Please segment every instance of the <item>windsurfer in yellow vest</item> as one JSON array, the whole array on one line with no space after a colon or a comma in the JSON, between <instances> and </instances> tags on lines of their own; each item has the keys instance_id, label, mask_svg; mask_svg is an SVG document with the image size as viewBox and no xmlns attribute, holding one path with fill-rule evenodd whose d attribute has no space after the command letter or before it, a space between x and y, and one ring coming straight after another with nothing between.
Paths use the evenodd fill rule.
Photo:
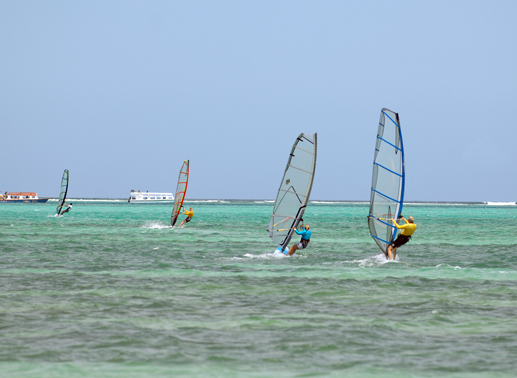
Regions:
<instances>
[{"instance_id":1,"label":"windsurfer in yellow vest","mask_svg":"<svg viewBox=\"0 0 517 378\"><path fill-rule=\"evenodd\" d=\"M410 216L407 221L404 217L399 218L399 221L402 220L407 224L401 225L397 224L396 220L392 218L393 224L397 229L402 229L402 231L394 242L389 246L387 251L389 260L395 260L396 256L396 252L397 248L405 244L410 240L411 236L414 232L418 226L414 222L413 216Z\"/></svg>"},{"instance_id":2,"label":"windsurfer in yellow vest","mask_svg":"<svg viewBox=\"0 0 517 378\"><path fill-rule=\"evenodd\" d=\"M179 227L182 227L184 223L186 223L190 222L194 214L193 209L191 206L189 211L182 211L183 214L187 215L187 218L180 223Z\"/></svg>"}]
</instances>

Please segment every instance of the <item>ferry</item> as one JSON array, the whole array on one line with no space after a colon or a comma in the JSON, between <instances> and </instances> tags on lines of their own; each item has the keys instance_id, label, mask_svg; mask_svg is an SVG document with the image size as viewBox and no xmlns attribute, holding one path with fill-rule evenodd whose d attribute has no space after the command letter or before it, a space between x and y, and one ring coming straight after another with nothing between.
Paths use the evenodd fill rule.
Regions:
<instances>
[{"instance_id":1,"label":"ferry","mask_svg":"<svg viewBox=\"0 0 517 378\"><path fill-rule=\"evenodd\" d=\"M5 203L46 203L50 198L39 198L36 192L5 192L4 194L0 194L0 202Z\"/></svg>"},{"instance_id":2,"label":"ferry","mask_svg":"<svg viewBox=\"0 0 517 378\"><path fill-rule=\"evenodd\" d=\"M171 193L146 192L131 190L130 196L128 200L129 203L147 203L168 202L174 202L174 195Z\"/></svg>"}]
</instances>

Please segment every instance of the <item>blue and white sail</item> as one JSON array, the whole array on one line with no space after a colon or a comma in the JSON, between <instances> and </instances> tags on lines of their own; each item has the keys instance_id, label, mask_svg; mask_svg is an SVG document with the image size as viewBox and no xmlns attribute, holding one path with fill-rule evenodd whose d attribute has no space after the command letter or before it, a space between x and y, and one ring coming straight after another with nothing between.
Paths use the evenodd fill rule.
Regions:
<instances>
[{"instance_id":1,"label":"blue and white sail","mask_svg":"<svg viewBox=\"0 0 517 378\"><path fill-rule=\"evenodd\" d=\"M370 206L368 222L371 235L385 255L387 255L387 249L397 235L397 229L393 224L392 218L397 219L401 213L403 205L405 178L403 142L398 114L388 109L382 108L380 118L374 156Z\"/></svg>"},{"instance_id":2,"label":"blue and white sail","mask_svg":"<svg viewBox=\"0 0 517 378\"><path fill-rule=\"evenodd\" d=\"M317 152L317 134L311 135L301 133L297 138L292 148L277 195L268 230L271 238L279 247L280 251L284 251L291 239L294 232L291 228L296 228L301 220L310 197L315 172Z\"/></svg>"}]
</instances>

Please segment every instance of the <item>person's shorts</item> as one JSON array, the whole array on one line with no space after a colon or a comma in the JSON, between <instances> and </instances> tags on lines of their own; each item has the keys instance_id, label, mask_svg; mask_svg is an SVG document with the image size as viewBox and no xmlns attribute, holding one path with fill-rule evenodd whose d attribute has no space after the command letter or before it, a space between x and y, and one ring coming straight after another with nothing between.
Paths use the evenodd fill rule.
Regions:
<instances>
[{"instance_id":1,"label":"person's shorts","mask_svg":"<svg viewBox=\"0 0 517 378\"><path fill-rule=\"evenodd\" d=\"M407 243L411 238L411 236L404 235L400 234L394 242L393 241L391 245L393 248L397 248Z\"/></svg>"},{"instance_id":2,"label":"person's shorts","mask_svg":"<svg viewBox=\"0 0 517 378\"><path fill-rule=\"evenodd\" d=\"M190 222L192 218L191 217L187 217L185 220L186 223Z\"/></svg>"},{"instance_id":3,"label":"person's shorts","mask_svg":"<svg viewBox=\"0 0 517 378\"><path fill-rule=\"evenodd\" d=\"M301 240L297 245L298 249L305 249L309 243L310 240Z\"/></svg>"}]
</instances>

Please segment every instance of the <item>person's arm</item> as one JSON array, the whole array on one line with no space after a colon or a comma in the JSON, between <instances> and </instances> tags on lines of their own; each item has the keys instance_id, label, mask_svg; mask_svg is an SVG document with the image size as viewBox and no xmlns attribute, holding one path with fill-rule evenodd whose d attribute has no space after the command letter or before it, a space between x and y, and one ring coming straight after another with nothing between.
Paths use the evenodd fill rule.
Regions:
<instances>
[{"instance_id":1,"label":"person's arm","mask_svg":"<svg viewBox=\"0 0 517 378\"><path fill-rule=\"evenodd\" d=\"M403 225L398 225L394 218L390 219L393 221L394 226L398 229L404 229L407 225L408 223L406 219L405 218L401 218L407 223Z\"/></svg>"},{"instance_id":2,"label":"person's arm","mask_svg":"<svg viewBox=\"0 0 517 378\"><path fill-rule=\"evenodd\" d=\"M294 228L294 230L296 233L297 234L302 236L302 237L306 235L307 231L306 230L298 231L298 230Z\"/></svg>"}]
</instances>

